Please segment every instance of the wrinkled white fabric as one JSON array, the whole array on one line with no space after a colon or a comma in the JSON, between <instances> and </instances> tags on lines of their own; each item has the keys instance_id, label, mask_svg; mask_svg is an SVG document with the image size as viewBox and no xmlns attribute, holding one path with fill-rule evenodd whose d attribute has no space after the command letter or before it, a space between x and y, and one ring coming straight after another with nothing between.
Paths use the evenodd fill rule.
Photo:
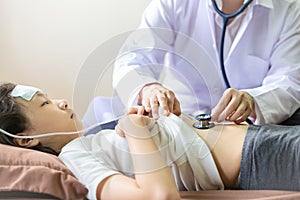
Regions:
<instances>
[{"instance_id":1,"label":"wrinkled white fabric","mask_svg":"<svg viewBox=\"0 0 300 200\"><path fill-rule=\"evenodd\" d=\"M193 190L224 189L220 176L209 149L202 139L195 133L193 129L186 124L181 118L172 114L168 117L160 117L157 123L151 131L154 140L163 156L170 167L175 179L177 186L179 190ZM96 134L81 137L72 141L63 148L59 157L81 182L89 189L88 199L96 199L96 190L98 185L102 180L111 175L121 173L130 177L134 177L134 172L128 146L125 138L116 134L114 130L104 130Z\"/></svg>"}]
</instances>

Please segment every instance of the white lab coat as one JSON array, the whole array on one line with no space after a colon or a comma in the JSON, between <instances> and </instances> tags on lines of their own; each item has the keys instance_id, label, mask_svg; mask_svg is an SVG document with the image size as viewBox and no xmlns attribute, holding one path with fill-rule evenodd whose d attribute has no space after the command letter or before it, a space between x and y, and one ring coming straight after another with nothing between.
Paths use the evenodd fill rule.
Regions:
<instances>
[{"instance_id":1,"label":"white lab coat","mask_svg":"<svg viewBox=\"0 0 300 200\"><path fill-rule=\"evenodd\" d=\"M132 33L124 45L115 64L113 79L113 85L125 104L133 104L141 87L146 83L161 82L167 87L174 91L180 102L184 113L191 114L201 112L209 112L218 102L226 88L221 73L219 65L218 45L216 40L215 13L211 8L210 1L204 0L153 0L144 12L140 29ZM256 124L279 123L290 117L300 107L300 0L254 0L245 12L237 32L226 54L225 61L226 73L232 88L247 91L254 98L256 105Z\"/></svg>"}]
</instances>

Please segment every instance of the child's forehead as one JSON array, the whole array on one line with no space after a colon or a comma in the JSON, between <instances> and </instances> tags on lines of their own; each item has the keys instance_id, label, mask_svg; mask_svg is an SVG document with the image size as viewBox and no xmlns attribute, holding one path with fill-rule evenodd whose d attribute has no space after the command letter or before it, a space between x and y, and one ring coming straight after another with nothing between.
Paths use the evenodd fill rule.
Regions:
<instances>
[{"instance_id":1,"label":"child's forehead","mask_svg":"<svg viewBox=\"0 0 300 200\"><path fill-rule=\"evenodd\" d=\"M16 85L16 86L11 93L10 96L15 97L21 98L27 101L31 101L35 94L40 93L42 93L41 89L30 86L20 85Z\"/></svg>"}]
</instances>

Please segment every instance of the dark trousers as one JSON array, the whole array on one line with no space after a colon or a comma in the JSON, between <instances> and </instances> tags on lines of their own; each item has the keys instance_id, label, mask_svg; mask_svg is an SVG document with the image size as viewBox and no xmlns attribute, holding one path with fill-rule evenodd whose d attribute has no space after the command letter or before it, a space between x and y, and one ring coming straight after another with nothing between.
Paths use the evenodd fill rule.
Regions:
<instances>
[{"instance_id":1,"label":"dark trousers","mask_svg":"<svg viewBox=\"0 0 300 200\"><path fill-rule=\"evenodd\" d=\"M300 125L300 109L298 109L290 118L286 120L279 124L284 125Z\"/></svg>"}]
</instances>

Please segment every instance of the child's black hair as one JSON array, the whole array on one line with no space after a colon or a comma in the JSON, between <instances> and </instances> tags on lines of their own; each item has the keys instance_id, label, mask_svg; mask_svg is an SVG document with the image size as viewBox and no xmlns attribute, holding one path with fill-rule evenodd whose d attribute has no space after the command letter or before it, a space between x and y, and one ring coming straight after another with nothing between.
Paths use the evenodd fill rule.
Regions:
<instances>
[{"instance_id":1,"label":"child's black hair","mask_svg":"<svg viewBox=\"0 0 300 200\"><path fill-rule=\"evenodd\" d=\"M23 132L29 129L31 125L30 126L30 122L22 110L21 106L15 100L15 98L11 97L10 94L14 88L15 88L16 84L10 83L3 83L0 87L0 128L10 133L15 135L15 134ZM19 146L14 142L14 138L11 137L6 135L5 134L0 132L0 143L3 144L14 146ZM52 154L57 155L58 155L58 153L52 149L48 147L43 146L39 144L39 145L36 146L31 148L32 149Z\"/></svg>"}]
</instances>

